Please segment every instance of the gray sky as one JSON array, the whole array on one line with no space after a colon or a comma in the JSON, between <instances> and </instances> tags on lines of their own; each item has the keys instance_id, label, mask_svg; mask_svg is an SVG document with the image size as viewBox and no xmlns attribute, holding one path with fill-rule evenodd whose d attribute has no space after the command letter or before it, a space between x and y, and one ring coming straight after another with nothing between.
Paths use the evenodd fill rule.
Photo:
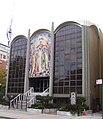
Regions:
<instances>
[{"instance_id":1,"label":"gray sky","mask_svg":"<svg viewBox=\"0 0 103 119\"><path fill-rule=\"evenodd\" d=\"M0 0L0 43L7 45L7 38L6 36L7 30L9 27L11 20L12 19L13 19L12 26L12 30L13 36L12 34L12 39L18 35L23 35L27 36L28 32L28 29L31 29L31 34L35 31L39 29L44 28L51 30L51 23L54 22L55 26L55 28L60 24L63 22L73 20L88 20L95 24L99 26L102 31L103 31L103 5L102 0Z\"/></svg>"}]
</instances>

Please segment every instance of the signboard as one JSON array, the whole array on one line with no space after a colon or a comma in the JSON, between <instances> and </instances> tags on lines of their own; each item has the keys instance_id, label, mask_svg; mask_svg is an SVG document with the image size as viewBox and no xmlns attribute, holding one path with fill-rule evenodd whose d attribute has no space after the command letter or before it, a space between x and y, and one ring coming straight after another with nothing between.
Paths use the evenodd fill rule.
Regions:
<instances>
[{"instance_id":1,"label":"signboard","mask_svg":"<svg viewBox=\"0 0 103 119\"><path fill-rule=\"evenodd\" d=\"M96 84L99 85L97 84L102 84L102 79L98 79L97 81L96 79Z\"/></svg>"},{"instance_id":2,"label":"signboard","mask_svg":"<svg viewBox=\"0 0 103 119\"><path fill-rule=\"evenodd\" d=\"M76 92L71 92L71 98L70 96L71 105L76 105Z\"/></svg>"}]
</instances>

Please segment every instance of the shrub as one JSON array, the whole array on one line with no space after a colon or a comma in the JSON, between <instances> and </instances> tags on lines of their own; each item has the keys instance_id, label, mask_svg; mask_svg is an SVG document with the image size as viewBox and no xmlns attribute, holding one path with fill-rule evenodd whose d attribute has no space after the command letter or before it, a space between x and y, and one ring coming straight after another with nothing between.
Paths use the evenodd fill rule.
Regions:
<instances>
[{"instance_id":1,"label":"shrub","mask_svg":"<svg viewBox=\"0 0 103 119\"><path fill-rule=\"evenodd\" d=\"M70 105L72 104L65 105L58 109L61 111L70 111L72 113L70 114L74 114L77 113L79 117L79 115L85 110L83 109L88 110L89 108L86 103L86 99L83 97L77 97L76 101L76 105Z\"/></svg>"},{"instance_id":2,"label":"shrub","mask_svg":"<svg viewBox=\"0 0 103 119\"><path fill-rule=\"evenodd\" d=\"M44 104L44 107L49 109L54 108L56 108L56 104L52 103L47 103L49 104Z\"/></svg>"},{"instance_id":3,"label":"shrub","mask_svg":"<svg viewBox=\"0 0 103 119\"><path fill-rule=\"evenodd\" d=\"M34 104L30 107L37 109L44 109L44 106L40 103L36 103Z\"/></svg>"},{"instance_id":4,"label":"shrub","mask_svg":"<svg viewBox=\"0 0 103 119\"><path fill-rule=\"evenodd\" d=\"M0 104L3 105L9 106L9 102L8 102L4 100L0 100Z\"/></svg>"},{"instance_id":5,"label":"shrub","mask_svg":"<svg viewBox=\"0 0 103 119\"><path fill-rule=\"evenodd\" d=\"M59 108L59 111L69 111L67 107L66 109L65 105L64 107Z\"/></svg>"},{"instance_id":6,"label":"shrub","mask_svg":"<svg viewBox=\"0 0 103 119\"><path fill-rule=\"evenodd\" d=\"M54 97L50 96L42 96L38 95L36 96L37 102L38 103L36 103L31 106L33 108L40 109L49 108L47 109L53 108L57 107L55 106L57 105L50 102L50 101L54 99Z\"/></svg>"}]
</instances>

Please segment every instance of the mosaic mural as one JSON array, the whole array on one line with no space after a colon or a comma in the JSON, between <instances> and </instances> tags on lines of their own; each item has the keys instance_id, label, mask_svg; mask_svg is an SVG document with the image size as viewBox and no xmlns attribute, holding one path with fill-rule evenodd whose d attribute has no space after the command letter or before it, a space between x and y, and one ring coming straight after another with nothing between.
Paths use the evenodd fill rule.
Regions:
<instances>
[{"instance_id":1,"label":"mosaic mural","mask_svg":"<svg viewBox=\"0 0 103 119\"><path fill-rule=\"evenodd\" d=\"M36 77L49 76L50 74L50 67L51 51L51 37L49 32L40 32L36 34L33 35L35 36L32 36L30 43L30 48L29 63L29 77Z\"/></svg>"}]
</instances>

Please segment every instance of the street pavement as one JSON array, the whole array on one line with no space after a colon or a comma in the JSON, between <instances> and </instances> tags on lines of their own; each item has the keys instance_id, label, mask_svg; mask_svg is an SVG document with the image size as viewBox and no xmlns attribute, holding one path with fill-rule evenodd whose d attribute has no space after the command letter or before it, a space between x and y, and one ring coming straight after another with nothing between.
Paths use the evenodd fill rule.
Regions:
<instances>
[{"instance_id":1,"label":"street pavement","mask_svg":"<svg viewBox=\"0 0 103 119\"><path fill-rule=\"evenodd\" d=\"M2 118L5 117L10 117L8 119L102 119L102 115L97 113L96 115L96 113L91 115L81 116L66 116L62 115L50 114L35 114L32 112L15 110L4 109L0 109L0 119L6 119L8 118Z\"/></svg>"}]
</instances>

